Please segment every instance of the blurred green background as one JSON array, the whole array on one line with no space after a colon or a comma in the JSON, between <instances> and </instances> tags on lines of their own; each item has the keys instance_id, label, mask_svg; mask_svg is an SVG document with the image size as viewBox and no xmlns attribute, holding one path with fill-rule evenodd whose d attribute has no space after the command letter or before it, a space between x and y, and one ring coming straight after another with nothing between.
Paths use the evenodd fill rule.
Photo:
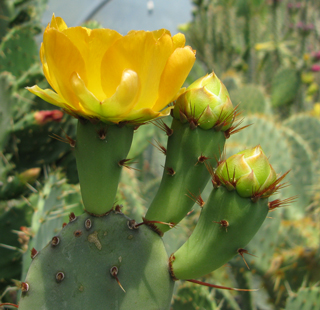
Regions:
<instances>
[{"instance_id":1,"label":"blurred green background","mask_svg":"<svg viewBox=\"0 0 320 310\"><path fill-rule=\"evenodd\" d=\"M255 255L246 257L251 269L247 270L241 257L234 258L230 263L202 279L212 283L249 289L259 288L258 292L231 292L206 288L178 282L172 309L233 309L264 310L283 309L320 310L320 290L317 284L320 280L320 196L319 192L320 106L320 2L315 0L296 1L292 0L174 0L143 1L115 0L111 1L1 0L0 5L0 242L0 302L17 302L18 296L13 280L23 279L30 262L30 248L41 249L61 226L71 211L81 214L82 206L74 157L68 144L55 140L55 136L75 135L75 120L56 111L54 107L31 94L24 87L36 84L44 88L48 87L42 72L38 52L43 27L49 22L52 14L63 17L69 26L84 25L91 28L110 27L124 34L131 29L153 30L159 28L168 28L173 34L180 30L185 34L188 44L197 50L197 60L187 80L187 84L214 70L228 88L233 104L239 105L241 126L252 125L228 139L226 151L229 156L242 149L260 144L277 172L282 173L291 170L287 178L288 185L274 199L284 199L298 195L294 202L271 213L258 233L248 246L249 252ZM140 127L135 136L129 158L135 158L141 171L124 169L116 200L124 205L124 212L138 220L143 215L158 187L162 173L163 155L148 142L156 140L165 145L165 135L156 127L151 124ZM164 238L169 253L178 248L191 233L199 215L200 208L195 206L194 211L175 229L167 233ZM209 192L209 186L202 195L205 200Z\"/></svg>"}]
</instances>

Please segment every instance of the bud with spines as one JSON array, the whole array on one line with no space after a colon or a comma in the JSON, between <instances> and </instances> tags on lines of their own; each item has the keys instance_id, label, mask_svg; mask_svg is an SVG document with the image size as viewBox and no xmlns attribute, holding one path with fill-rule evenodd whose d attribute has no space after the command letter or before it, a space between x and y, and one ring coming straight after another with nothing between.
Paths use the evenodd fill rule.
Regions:
<instances>
[{"instance_id":1,"label":"bud with spines","mask_svg":"<svg viewBox=\"0 0 320 310\"><path fill-rule=\"evenodd\" d=\"M216 170L209 169L211 174L214 187L208 199L203 206L199 220L191 236L170 258L170 271L174 279L188 280L201 277L222 266L236 255L246 253L244 248L254 236L261 226L271 208L267 198L280 188L279 183L285 175L277 179L275 172L259 145L256 147L240 152L221 162Z\"/></svg>"},{"instance_id":2,"label":"bud with spines","mask_svg":"<svg viewBox=\"0 0 320 310\"><path fill-rule=\"evenodd\" d=\"M201 78L192 83L183 94L180 95L175 104L173 111L173 117L183 122L192 121L196 122L196 125L206 130L213 128L218 130L227 131L231 126L234 119L234 109L227 90L223 83L219 79L213 71L212 73Z\"/></svg>"},{"instance_id":3,"label":"bud with spines","mask_svg":"<svg viewBox=\"0 0 320 310\"><path fill-rule=\"evenodd\" d=\"M225 185L228 190L236 190L240 196L246 198L255 196L259 193L263 193L263 196L270 196L270 191L268 190L277 179L276 173L270 164L260 145L258 146L242 151L221 162L217 168L215 173L218 177L221 183Z\"/></svg>"}]
</instances>

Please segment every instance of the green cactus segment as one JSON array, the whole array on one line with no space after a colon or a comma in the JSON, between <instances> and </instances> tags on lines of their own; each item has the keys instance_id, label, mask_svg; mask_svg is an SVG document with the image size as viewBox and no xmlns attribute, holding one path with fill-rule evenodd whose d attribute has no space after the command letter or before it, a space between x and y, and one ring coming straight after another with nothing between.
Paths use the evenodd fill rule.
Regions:
<instances>
[{"instance_id":1,"label":"green cactus segment","mask_svg":"<svg viewBox=\"0 0 320 310\"><path fill-rule=\"evenodd\" d=\"M32 112L27 114L21 119L14 124L11 133L11 138L7 146L7 150L15 155L12 160L16 166L16 169L20 172L33 167L42 167L43 165L52 163L62 158L67 153L71 151L71 146L67 143L63 143L53 137L56 133L63 137L67 134L74 137L75 133L75 127L72 121L72 117L67 115L55 121L51 121L41 124L38 123L36 117L39 112L33 113ZM63 116L63 115L59 110L58 112ZM63 132L60 128L63 127Z\"/></svg>"},{"instance_id":2,"label":"green cactus segment","mask_svg":"<svg viewBox=\"0 0 320 310\"><path fill-rule=\"evenodd\" d=\"M177 100L173 112L174 118L179 119L186 122L187 120L194 119L199 126L203 129L218 128L225 131L231 127L234 117L234 109L227 90L223 84L213 72L211 74L201 78L192 83L182 95ZM181 115L186 118L185 120L181 119Z\"/></svg>"},{"instance_id":3,"label":"green cactus segment","mask_svg":"<svg viewBox=\"0 0 320 310\"><path fill-rule=\"evenodd\" d=\"M302 137L304 141L308 143L313 153L312 159L317 161L315 163L319 166L320 162L317 160L319 155L320 145L320 139L316 133L320 133L320 119L316 117L305 114L297 114L287 119L283 124L286 127L288 127Z\"/></svg>"},{"instance_id":4,"label":"green cactus segment","mask_svg":"<svg viewBox=\"0 0 320 310\"><path fill-rule=\"evenodd\" d=\"M171 266L174 277L182 280L198 278L207 274L227 263L231 258L238 254L238 250L246 246L256 233L264 221L269 211L267 199L260 199L255 203L249 198L243 198L238 195L236 191L229 192L225 187L221 186L213 190L208 200L203 208L198 222L192 234L185 244L172 255L172 259Z\"/></svg>"},{"instance_id":5,"label":"green cactus segment","mask_svg":"<svg viewBox=\"0 0 320 310\"><path fill-rule=\"evenodd\" d=\"M1 101L0 108L0 149L2 149L6 142L7 141L10 127L11 115L12 106L10 104L10 98L11 94L10 85L10 75L6 74L7 73L2 73L0 76L0 103Z\"/></svg>"},{"instance_id":6,"label":"green cactus segment","mask_svg":"<svg viewBox=\"0 0 320 310\"><path fill-rule=\"evenodd\" d=\"M237 89L230 90L230 96L232 101L235 106L240 104L240 108L242 113L249 114L262 113L266 112L267 108L267 102L263 93L260 88L255 85L250 84L248 85L244 85Z\"/></svg>"},{"instance_id":7,"label":"green cactus segment","mask_svg":"<svg viewBox=\"0 0 320 310\"><path fill-rule=\"evenodd\" d=\"M1 214L0 219L2 225L0 225L0 277L3 281L11 279L19 279L21 272L21 259L22 255L21 251L18 251L22 247L24 251L23 245L18 241L18 236L15 232L19 231L21 226L29 226L31 222L31 219L33 211L32 207L25 202L22 202L15 206L11 207L6 211ZM17 247L17 252L12 249ZM4 247L6 246L12 247L12 248Z\"/></svg>"},{"instance_id":8,"label":"green cactus segment","mask_svg":"<svg viewBox=\"0 0 320 310\"><path fill-rule=\"evenodd\" d=\"M191 209L195 201L208 182L210 177L204 162L199 162L199 157L208 158L204 161L211 166L215 166L216 162L223 150L226 139L222 131L204 130L198 127L195 129L190 129L189 123L182 124L180 121L174 119L172 125L173 134L169 137L168 141L166 161L162 179L159 189L154 199L151 204L145 217L149 221L160 221L168 223L178 224L187 214ZM168 225L157 224L157 228L163 233L170 229Z\"/></svg>"},{"instance_id":9,"label":"green cactus segment","mask_svg":"<svg viewBox=\"0 0 320 310\"><path fill-rule=\"evenodd\" d=\"M285 310L314 310L319 309L319 304L320 288L318 287L312 287L310 288L302 288L296 293L291 293L292 297L291 295L287 300Z\"/></svg>"},{"instance_id":10,"label":"green cactus segment","mask_svg":"<svg viewBox=\"0 0 320 310\"><path fill-rule=\"evenodd\" d=\"M168 269L168 257L162 239L154 232L146 226L141 226L136 229L130 229L128 224L129 218L118 212L113 211L105 216L97 217L91 216L85 213L73 220L56 235L54 240L43 249L34 258L25 281L29 286L29 290L21 295L19 310L42 309L50 310L91 309L169 309L173 291L174 283L170 276ZM118 269L117 279L109 273L112 266Z\"/></svg>"},{"instance_id":11,"label":"green cactus segment","mask_svg":"<svg viewBox=\"0 0 320 310\"><path fill-rule=\"evenodd\" d=\"M104 123L93 124L88 121L78 121L75 153L84 206L86 210L90 213L98 215L104 214L112 209L114 202L120 177L121 169L125 164L125 160L129 151L132 142L133 134L133 126L128 126L108 125Z\"/></svg>"},{"instance_id":12,"label":"green cactus segment","mask_svg":"<svg viewBox=\"0 0 320 310\"><path fill-rule=\"evenodd\" d=\"M28 244L28 250L23 257L23 268L22 279L26 278L25 277L31 262L30 252L33 247L38 250L42 249L61 228L64 222L68 222L70 212L77 214L83 213L83 207L81 201L80 189L79 186L69 185L63 175L59 170L48 175L43 187L39 193L31 195L28 199L34 211L30 228L30 231L32 236Z\"/></svg>"},{"instance_id":13,"label":"green cactus segment","mask_svg":"<svg viewBox=\"0 0 320 310\"><path fill-rule=\"evenodd\" d=\"M31 65L34 64L38 57L38 48L34 38L35 33L33 27L23 27L17 26L11 29L5 37L4 37L0 46L0 71L9 71L15 76L21 75L24 71L28 70Z\"/></svg>"},{"instance_id":14,"label":"green cactus segment","mask_svg":"<svg viewBox=\"0 0 320 310\"><path fill-rule=\"evenodd\" d=\"M210 292L209 288L204 286L196 285L186 282L179 287L177 292L177 296L174 296L174 302L172 306L172 310L191 310L198 309L213 310L217 310L218 308L215 302L214 297Z\"/></svg>"},{"instance_id":15,"label":"green cactus segment","mask_svg":"<svg viewBox=\"0 0 320 310\"><path fill-rule=\"evenodd\" d=\"M278 70L274 77L272 82L271 97L271 102L273 107L280 107L292 103L296 96L299 89L299 79L298 72L294 69L288 68Z\"/></svg>"}]
</instances>

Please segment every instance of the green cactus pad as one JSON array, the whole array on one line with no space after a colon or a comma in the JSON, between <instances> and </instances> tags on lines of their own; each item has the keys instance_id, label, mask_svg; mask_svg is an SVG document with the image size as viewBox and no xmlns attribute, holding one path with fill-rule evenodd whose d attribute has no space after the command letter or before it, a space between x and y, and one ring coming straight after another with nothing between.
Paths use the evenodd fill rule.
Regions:
<instances>
[{"instance_id":1,"label":"green cactus pad","mask_svg":"<svg viewBox=\"0 0 320 310\"><path fill-rule=\"evenodd\" d=\"M9 71L15 76L21 75L24 71L28 70L31 65L34 64L38 57L38 48L34 38L35 33L33 27L24 27L16 26L14 29L13 27L4 38L0 46L0 71Z\"/></svg>"},{"instance_id":2,"label":"green cactus pad","mask_svg":"<svg viewBox=\"0 0 320 310\"><path fill-rule=\"evenodd\" d=\"M308 143L313 153L312 159L317 160L319 155L320 145L320 140L317 134L320 132L320 119L316 117L305 114L297 114L284 121L283 125L291 129L303 138L304 141ZM319 161L317 164L319 165Z\"/></svg>"},{"instance_id":3,"label":"green cactus pad","mask_svg":"<svg viewBox=\"0 0 320 310\"><path fill-rule=\"evenodd\" d=\"M217 310L218 308L214 300L214 296L210 292L209 288L185 282L179 288L175 297L174 295L174 301L172 306L172 310L195 310L193 309Z\"/></svg>"},{"instance_id":4,"label":"green cactus pad","mask_svg":"<svg viewBox=\"0 0 320 310\"><path fill-rule=\"evenodd\" d=\"M69 185L63 175L59 170L52 173L50 173L45 181L43 188L38 193L31 196L28 199L34 211L32 218L30 229L32 236L28 244L28 250L23 257L23 269L22 278L25 278L26 274L31 262L30 253L31 249L34 248L38 250L42 249L51 239L54 234L61 229L64 222L67 222L70 212L74 212L76 214L81 214L83 211L79 186Z\"/></svg>"},{"instance_id":5,"label":"green cactus pad","mask_svg":"<svg viewBox=\"0 0 320 310\"><path fill-rule=\"evenodd\" d=\"M291 295L287 300L285 310L315 310L319 309L319 305L320 289L319 287L313 287L309 288L302 288L296 293L291 293Z\"/></svg>"},{"instance_id":6,"label":"green cactus pad","mask_svg":"<svg viewBox=\"0 0 320 310\"><path fill-rule=\"evenodd\" d=\"M226 263L234 256L238 254L238 250L246 246L256 233L264 221L269 211L267 199L261 199L256 202L252 202L251 198L242 198L234 191L230 192L222 186L213 190L208 200L203 207L199 220L194 231L186 243L171 256L172 260L171 264L173 276L178 279L191 279L201 277L220 267ZM226 226L220 221L227 221Z\"/></svg>"},{"instance_id":7,"label":"green cactus pad","mask_svg":"<svg viewBox=\"0 0 320 310\"><path fill-rule=\"evenodd\" d=\"M10 75L6 73L2 73L0 76L0 103L1 101L0 108L0 149L4 149L3 148L8 138L8 134L10 129L11 113L12 108L10 99L11 95L10 83L11 77Z\"/></svg>"},{"instance_id":8,"label":"green cactus pad","mask_svg":"<svg viewBox=\"0 0 320 310\"><path fill-rule=\"evenodd\" d=\"M299 78L298 73L295 69L289 68L279 69L275 75L272 82L271 97L271 102L273 107L280 107L291 103L295 98L299 89Z\"/></svg>"},{"instance_id":9,"label":"green cactus pad","mask_svg":"<svg viewBox=\"0 0 320 310\"><path fill-rule=\"evenodd\" d=\"M85 213L75 218L41 251L34 258L25 281L29 286L29 290L23 294L20 301L19 310L41 309L45 310L96 309L129 309L153 309L162 310L169 309L174 285L168 270L168 258L161 238L146 226L141 226L136 229L130 229L128 223L129 219L121 213L113 211L103 217L94 217ZM117 279L111 275L110 269L115 266L118 270Z\"/></svg>"},{"instance_id":10,"label":"green cactus pad","mask_svg":"<svg viewBox=\"0 0 320 310\"><path fill-rule=\"evenodd\" d=\"M244 85L237 89L230 90L230 96L233 103L236 107L240 103L240 110L245 114L265 113L267 106L267 102L263 93L260 88L255 85L249 85Z\"/></svg>"},{"instance_id":11,"label":"green cactus pad","mask_svg":"<svg viewBox=\"0 0 320 310\"><path fill-rule=\"evenodd\" d=\"M208 130L204 130L200 128L190 129L189 123L182 124L180 121L174 119L171 126L173 133L169 138L167 147L165 167L160 187L146 214L145 218L149 221L153 220L176 224L180 222L188 213L194 204L197 196L201 193L208 182L210 177L204 162L198 162L200 156L208 157L205 162L212 166L216 166L216 159L218 159L224 148L225 136L221 131ZM167 225L157 224L157 227L162 233L170 229Z\"/></svg>"},{"instance_id":12,"label":"green cactus pad","mask_svg":"<svg viewBox=\"0 0 320 310\"><path fill-rule=\"evenodd\" d=\"M110 125L109 126L104 123L93 124L88 121L78 121L75 153L84 206L89 213L100 215L110 211L113 207L119 181L122 166L120 162L126 159L130 148L133 136L133 126L129 127L126 126Z\"/></svg>"},{"instance_id":13,"label":"green cactus pad","mask_svg":"<svg viewBox=\"0 0 320 310\"><path fill-rule=\"evenodd\" d=\"M12 159L16 165L16 169L20 172L33 167L41 167L46 164L49 164L56 161L61 158L67 153L71 151L71 146L67 143L63 143L53 137L56 134L64 139L66 134L74 137L75 133L75 128L72 117L67 115L62 118L60 122L51 121L42 125L37 123L35 117L35 113L31 112L15 123L12 129L10 142L7 146L7 150L17 155Z\"/></svg>"}]
</instances>

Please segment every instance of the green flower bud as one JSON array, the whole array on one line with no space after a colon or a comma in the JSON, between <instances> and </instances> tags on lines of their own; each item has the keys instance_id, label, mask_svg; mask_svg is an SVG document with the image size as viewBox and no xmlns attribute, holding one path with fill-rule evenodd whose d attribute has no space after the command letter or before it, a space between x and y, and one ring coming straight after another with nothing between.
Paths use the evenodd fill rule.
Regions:
<instances>
[{"instance_id":1,"label":"green flower bud","mask_svg":"<svg viewBox=\"0 0 320 310\"><path fill-rule=\"evenodd\" d=\"M273 168L270 164L260 145L256 146L256 147L242 151L232 156L219 164L215 173L221 183L225 185L230 190L236 189L236 190L241 197L252 197L260 193L262 193L270 195L268 188L276 182L277 178L276 174Z\"/></svg>"},{"instance_id":2,"label":"green flower bud","mask_svg":"<svg viewBox=\"0 0 320 310\"><path fill-rule=\"evenodd\" d=\"M173 117L184 122L189 121L206 130L212 128L218 129L224 131L228 130L231 126L233 122L235 112L227 90L223 84L213 72L197 80L188 87L185 92L180 95L176 101L173 111Z\"/></svg>"}]
</instances>

